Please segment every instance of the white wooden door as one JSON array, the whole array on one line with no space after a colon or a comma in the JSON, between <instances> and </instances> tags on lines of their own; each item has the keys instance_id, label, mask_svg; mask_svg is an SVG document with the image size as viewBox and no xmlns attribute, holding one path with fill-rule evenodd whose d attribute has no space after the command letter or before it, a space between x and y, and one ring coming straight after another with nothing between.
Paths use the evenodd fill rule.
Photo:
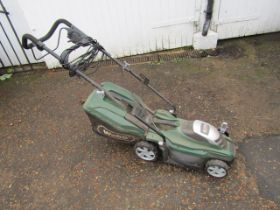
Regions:
<instances>
[{"instance_id":1,"label":"white wooden door","mask_svg":"<svg viewBox=\"0 0 280 210\"><path fill-rule=\"evenodd\" d=\"M51 25L56 19L61 18L67 19L90 36L97 39L112 55L118 57L132 55L165 49L168 49L192 45L192 41L194 30L196 0L100 0L85 0L73 3L68 0L42 0L38 1L30 0L18 0L22 9L34 35L39 37L45 34ZM50 57L45 57L48 67L54 67L58 65L58 62ZM56 38L49 41L50 46L55 46ZM66 47L62 40L60 50Z\"/></svg>"},{"instance_id":2,"label":"white wooden door","mask_svg":"<svg viewBox=\"0 0 280 210\"><path fill-rule=\"evenodd\" d=\"M214 16L213 24L215 25L218 33L219 39L223 39L251 35L272 32L280 30L280 14L279 10L280 6L280 0L217 0L215 4L215 11L218 11Z\"/></svg>"}]
</instances>

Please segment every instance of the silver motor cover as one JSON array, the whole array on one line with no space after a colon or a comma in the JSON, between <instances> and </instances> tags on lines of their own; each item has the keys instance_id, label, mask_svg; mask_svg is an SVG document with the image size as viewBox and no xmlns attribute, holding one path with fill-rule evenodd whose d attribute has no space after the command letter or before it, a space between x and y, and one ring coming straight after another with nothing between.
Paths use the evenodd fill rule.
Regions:
<instances>
[{"instance_id":1,"label":"silver motor cover","mask_svg":"<svg viewBox=\"0 0 280 210\"><path fill-rule=\"evenodd\" d=\"M210 124L203 121L197 120L196 119L193 123L193 132L202 137L206 139L209 143L217 145L219 145L220 133L217 128Z\"/></svg>"}]
</instances>

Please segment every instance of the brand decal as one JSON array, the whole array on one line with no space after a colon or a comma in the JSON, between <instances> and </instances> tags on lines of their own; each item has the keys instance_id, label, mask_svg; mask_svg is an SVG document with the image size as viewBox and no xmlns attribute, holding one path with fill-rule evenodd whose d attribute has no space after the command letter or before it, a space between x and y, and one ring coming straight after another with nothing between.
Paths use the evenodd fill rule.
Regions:
<instances>
[{"instance_id":1,"label":"brand decal","mask_svg":"<svg viewBox=\"0 0 280 210\"><path fill-rule=\"evenodd\" d=\"M122 134L114 132L110 130L103 125L98 125L97 127L97 131L102 134L111 138L119 140L128 142L132 142L137 140L137 138L133 136L127 135Z\"/></svg>"}]
</instances>

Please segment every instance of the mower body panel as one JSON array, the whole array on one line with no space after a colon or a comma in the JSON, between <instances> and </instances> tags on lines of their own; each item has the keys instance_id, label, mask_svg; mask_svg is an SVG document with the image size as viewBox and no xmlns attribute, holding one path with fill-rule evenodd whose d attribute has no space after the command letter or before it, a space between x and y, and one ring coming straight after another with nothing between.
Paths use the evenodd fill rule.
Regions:
<instances>
[{"instance_id":1,"label":"mower body panel","mask_svg":"<svg viewBox=\"0 0 280 210\"><path fill-rule=\"evenodd\" d=\"M162 132L166 138L166 142L164 146L168 149L168 159L164 161L169 162L176 163L180 165L198 167L203 167L208 160L213 159L217 159L222 160L228 163L232 162L235 156L235 151L236 149L230 138L222 134L221 135L225 142L224 143L223 147L216 145L210 144L207 140L203 141L193 138L189 136L182 132L182 125L185 121L184 119L176 118L179 126L162 130ZM150 141L158 143L158 142L163 141L162 137L151 131L147 134L146 138Z\"/></svg>"},{"instance_id":2,"label":"mower body panel","mask_svg":"<svg viewBox=\"0 0 280 210\"><path fill-rule=\"evenodd\" d=\"M97 90L94 90L89 96L83 106L83 108L90 118L94 118L103 122L119 132L136 136L140 138L145 139L145 134L144 130L138 127L125 119L127 112L124 108L117 105ZM134 104L132 103L142 102L140 98L129 91L121 87L110 82L105 82L101 84L104 89L113 93L117 94L129 103Z\"/></svg>"},{"instance_id":3,"label":"mower body panel","mask_svg":"<svg viewBox=\"0 0 280 210\"><path fill-rule=\"evenodd\" d=\"M213 159L217 159L225 161L228 163L232 162L235 156L235 147L230 138L222 134L218 134L223 138L224 143L222 147L218 145L212 144L206 139L199 136L193 136L186 133L184 126L186 123L192 125L197 121L188 121L174 116L166 110L156 110L153 117L165 121L172 122L172 126L159 124L157 126L165 137L165 141L164 146L160 146L163 141L163 138L150 129L146 132L138 126L132 123L125 118L128 111L113 102L98 90L94 90L90 95L84 104L83 107L90 119L92 119L101 121L121 134L127 134L135 136L139 140L146 140L157 144L162 151L165 151L165 162L175 163L176 164L186 166L203 167L208 160ZM114 94L122 100L131 105L136 104L144 104L138 96L127 90L115 84L108 82L101 83L101 87ZM212 129L215 129L212 125Z\"/></svg>"}]
</instances>

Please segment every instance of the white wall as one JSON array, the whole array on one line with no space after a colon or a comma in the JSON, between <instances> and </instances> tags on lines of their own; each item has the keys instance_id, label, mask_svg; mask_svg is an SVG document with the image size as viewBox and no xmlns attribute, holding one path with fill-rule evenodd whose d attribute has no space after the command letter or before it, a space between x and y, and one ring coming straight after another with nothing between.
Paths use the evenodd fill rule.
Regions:
<instances>
[{"instance_id":1,"label":"white wall","mask_svg":"<svg viewBox=\"0 0 280 210\"><path fill-rule=\"evenodd\" d=\"M195 33L201 31L204 21L204 12L207 0L82 0L78 1L62 0L3 0L11 14L10 16L13 21L20 35L27 32L39 37L44 36L56 19L63 18L67 19L86 33L99 41L109 52L118 57L137 54L159 50L193 45L193 37ZM271 32L280 30L280 0L215 0L214 12L211 27L212 31L217 32L219 39L223 39L255 34ZM58 66L58 62L49 56L45 60L50 68ZM56 45L57 37L55 37L47 43L52 47ZM68 43L62 42L60 48L59 52L67 47ZM4 36L0 33L1 41ZM20 52L20 48L16 51ZM4 53L0 51L1 55Z\"/></svg>"},{"instance_id":2,"label":"white wall","mask_svg":"<svg viewBox=\"0 0 280 210\"><path fill-rule=\"evenodd\" d=\"M215 8L216 10L213 20L212 26L218 33L219 39L224 39L236 37L252 35L265 33L279 31L280 29L280 1L278 0L216 0Z\"/></svg>"},{"instance_id":3,"label":"white wall","mask_svg":"<svg viewBox=\"0 0 280 210\"><path fill-rule=\"evenodd\" d=\"M19 3L29 24L34 35L40 37L46 33L54 21L59 18L65 18L89 35L98 40L108 51L117 56L122 56L131 55L160 50L192 45L192 38L194 31L194 27L196 0L124 0L83 0L79 1L59 0L44 0L39 1L29 0L20 0ZM57 66L57 62L49 57L46 60L49 67L53 67ZM56 39L49 42L50 46L55 46ZM62 48L67 46L62 44Z\"/></svg>"}]
</instances>

